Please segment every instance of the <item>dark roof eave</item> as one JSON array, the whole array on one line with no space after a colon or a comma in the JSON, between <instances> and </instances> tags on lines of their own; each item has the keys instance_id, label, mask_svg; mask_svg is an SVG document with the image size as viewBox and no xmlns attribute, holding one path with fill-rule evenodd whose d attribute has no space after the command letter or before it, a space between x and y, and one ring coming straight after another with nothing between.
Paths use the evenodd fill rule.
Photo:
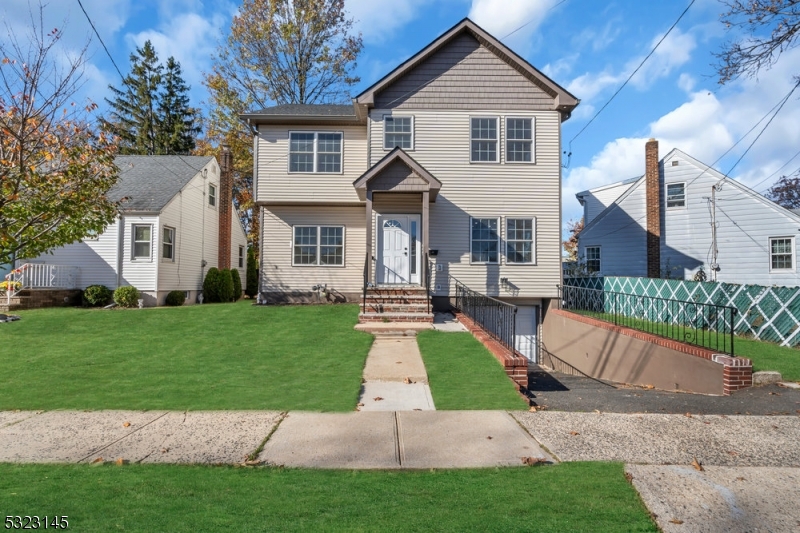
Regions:
<instances>
[{"instance_id":1,"label":"dark roof eave","mask_svg":"<svg viewBox=\"0 0 800 533\"><path fill-rule=\"evenodd\" d=\"M240 114L239 117L248 124L256 126L263 124L300 124L302 125L326 123L331 124L366 124L366 118L360 118L355 115L287 115L265 114Z\"/></svg>"}]
</instances>

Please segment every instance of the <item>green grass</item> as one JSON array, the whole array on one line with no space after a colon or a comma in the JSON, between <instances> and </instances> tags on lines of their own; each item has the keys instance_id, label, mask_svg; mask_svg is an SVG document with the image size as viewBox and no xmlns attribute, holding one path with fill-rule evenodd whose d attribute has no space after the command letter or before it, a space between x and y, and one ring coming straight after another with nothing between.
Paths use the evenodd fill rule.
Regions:
<instances>
[{"instance_id":1,"label":"green grass","mask_svg":"<svg viewBox=\"0 0 800 533\"><path fill-rule=\"evenodd\" d=\"M735 336L734 343L734 352L736 356L752 359L754 371L764 371L768 370L781 372L783 378L790 381L800 381L800 350L793 348L780 346L774 343ZM677 340L684 340L684 331L690 332L699 340L705 340L700 344L712 349L725 346L730 347L730 336L707 331L691 329L670 328L665 324L646 321L638 319L626 318L624 325L630 328L649 332ZM613 323L613 316L609 314L584 311L571 311L573 312Z\"/></svg>"},{"instance_id":2,"label":"green grass","mask_svg":"<svg viewBox=\"0 0 800 533\"><path fill-rule=\"evenodd\" d=\"M161 409L180 410L245 409L349 411L356 405L364 363L373 337L353 330L359 309L356 305L256 307L246 300L238 303L137 310L109 310L64 308L21 311L22 321L2 325L0 332L0 409Z\"/></svg>"},{"instance_id":3,"label":"green grass","mask_svg":"<svg viewBox=\"0 0 800 533\"><path fill-rule=\"evenodd\" d=\"M359 531L551 531L657 532L637 494L624 477L621 463L567 463L553 466L476 470L412 471L336 471L158 465L101 466L73 465L0 465L0 508L4 515L67 515L70 528L80 531L260 531L264 530L297 531L336 530Z\"/></svg>"},{"instance_id":4,"label":"green grass","mask_svg":"<svg viewBox=\"0 0 800 533\"><path fill-rule=\"evenodd\" d=\"M501 365L489 351L469 333L453 333L434 331L423 331L417 337L419 347L424 361L436 410L511 410L527 408L527 403L516 391L514 386Z\"/></svg>"}]
</instances>

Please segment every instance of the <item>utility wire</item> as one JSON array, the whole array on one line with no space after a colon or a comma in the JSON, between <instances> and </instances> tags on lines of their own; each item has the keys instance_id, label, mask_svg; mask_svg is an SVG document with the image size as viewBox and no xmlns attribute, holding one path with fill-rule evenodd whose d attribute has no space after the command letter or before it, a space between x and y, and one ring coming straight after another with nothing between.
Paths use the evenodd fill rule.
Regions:
<instances>
[{"instance_id":1,"label":"utility wire","mask_svg":"<svg viewBox=\"0 0 800 533\"><path fill-rule=\"evenodd\" d=\"M501 41L509 37L532 23L538 17L532 17L529 21L525 23L508 34L500 38ZM556 8L566 2L568 0L562 0L546 10L545 13Z\"/></svg>"},{"instance_id":2,"label":"utility wire","mask_svg":"<svg viewBox=\"0 0 800 533\"><path fill-rule=\"evenodd\" d=\"M669 35L682 19L695 2L697 0L691 0L690 4L688 5L669 29L656 44L654 47L611 97L583 127L569 142L568 152L566 153L568 160L566 167L569 168L569 160L572 154L572 142L576 139L592 124L599 115L616 97L655 52L663 42Z\"/></svg>"},{"instance_id":3,"label":"utility wire","mask_svg":"<svg viewBox=\"0 0 800 533\"><path fill-rule=\"evenodd\" d=\"M77 0L78 3L86 18L106 53L118 73L123 81L124 82L125 78L105 44L83 5L81 0Z\"/></svg>"}]
</instances>

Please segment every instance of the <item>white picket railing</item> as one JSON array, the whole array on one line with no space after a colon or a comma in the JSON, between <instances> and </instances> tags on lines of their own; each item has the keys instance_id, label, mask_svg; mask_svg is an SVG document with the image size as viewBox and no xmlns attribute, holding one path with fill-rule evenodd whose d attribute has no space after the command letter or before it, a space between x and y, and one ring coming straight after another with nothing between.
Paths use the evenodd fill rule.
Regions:
<instances>
[{"instance_id":1,"label":"white picket railing","mask_svg":"<svg viewBox=\"0 0 800 533\"><path fill-rule=\"evenodd\" d=\"M79 267L59 265L32 263L26 263L15 269L5 276L5 285L7 298L9 303L13 296L26 289L76 289L80 270Z\"/></svg>"}]
</instances>

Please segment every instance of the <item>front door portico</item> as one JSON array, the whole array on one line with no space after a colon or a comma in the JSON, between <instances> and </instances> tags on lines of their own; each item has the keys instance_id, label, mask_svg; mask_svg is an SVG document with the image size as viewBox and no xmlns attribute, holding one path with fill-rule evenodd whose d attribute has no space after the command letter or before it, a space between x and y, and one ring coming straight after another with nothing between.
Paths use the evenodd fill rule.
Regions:
<instances>
[{"instance_id":1,"label":"front door portico","mask_svg":"<svg viewBox=\"0 0 800 533\"><path fill-rule=\"evenodd\" d=\"M376 233L378 241L376 261L376 280L378 284L420 284L420 271L421 245L419 233L420 229L420 215L393 215L378 215Z\"/></svg>"}]
</instances>

